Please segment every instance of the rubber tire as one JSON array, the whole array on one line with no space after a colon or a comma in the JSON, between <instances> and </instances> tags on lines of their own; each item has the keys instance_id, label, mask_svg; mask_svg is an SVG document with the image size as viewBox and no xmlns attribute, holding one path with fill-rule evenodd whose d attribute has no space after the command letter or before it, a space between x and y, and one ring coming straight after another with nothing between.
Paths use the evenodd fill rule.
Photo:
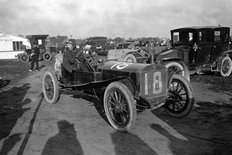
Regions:
<instances>
[{"instance_id":1,"label":"rubber tire","mask_svg":"<svg viewBox=\"0 0 232 155\"><path fill-rule=\"evenodd\" d=\"M51 72L47 71L46 71L43 77L42 86L43 93L44 97L48 103L53 104L57 102L60 94L59 93L59 87L57 79L55 77ZM54 93L52 99L49 98L46 93L45 84L45 80L46 76L49 76L51 78L53 85L53 89Z\"/></svg>"},{"instance_id":2,"label":"rubber tire","mask_svg":"<svg viewBox=\"0 0 232 155\"><path fill-rule=\"evenodd\" d=\"M21 55L20 53L19 60L21 63L25 63L29 62L30 58L29 57L26 53L22 53ZM23 57L27 58L24 60Z\"/></svg>"},{"instance_id":3,"label":"rubber tire","mask_svg":"<svg viewBox=\"0 0 232 155\"><path fill-rule=\"evenodd\" d=\"M190 76L189 71L187 67L184 63L185 62L177 61L168 61L164 63L165 67L168 68L172 66L176 66L177 67L181 70L183 70L181 74L181 75L187 79L189 82L190 80Z\"/></svg>"},{"instance_id":4,"label":"rubber tire","mask_svg":"<svg viewBox=\"0 0 232 155\"><path fill-rule=\"evenodd\" d=\"M42 55L43 59L43 60L48 61L52 60L51 59L51 54L47 52L46 52ZM49 55L49 58L46 58L46 55Z\"/></svg>"},{"instance_id":5,"label":"rubber tire","mask_svg":"<svg viewBox=\"0 0 232 155\"><path fill-rule=\"evenodd\" d=\"M104 93L104 101L103 99L105 113L108 120L111 126L116 130L122 132L128 132L132 129L135 124L137 115L136 110L136 102L133 96L128 87L123 84L124 83L118 82L111 82L107 87ZM130 118L128 123L125 127L121 127L117 126L118 125L114 123L110 115L109 108L107 103L107 99L109 95L109 94L113 88L117 88L123 94L127 101L130 113Z\"/></svg>"},{"instance_id":6,"label":"rubber tire","mask_svg":"<svg viewBox=\"0 0 232 155\"><path fill-rule=\"evenodd\" d=\"M230 75L232 71L232 61L230 57L226 56L222 58L220 70L219 72L222 77L226 77L230 76ZM230 66L227 73L225 73L227 74L223 73L222 68L223 64L226 60L227 61L229 62L229 66Z\"/></svg>"},{"instance_id":7,"label":"rubber tire","mask_svg":"<svg viewBox=\"0 0 232 155\"><path fill-rule=\"evenodd\" d=\"M193 89L189 81L187 81L187 79L180 75L176 74L174 74L171 79L170 83L169 84L169 88L170 86L170 85L173 80L177 80L181 82L184 86L187 91L189 100L188 99L189 103L188 101L187 106L182 113L173 113L168 107L168 106L167 102L165 106L168 114L174 117L181 118L189 114L191 111L193 107L194 103Z\"/></svg>"},{"instance_id":8,"label":"rubber tire","mask_svg":"<svg viewBox=\"0 0 232 155\"><path fill-rule=\"evenodd\" d=\"M136 57L132 54L127 54L124 59L124 62L136 63L137 62ZM130 60L132 61L127 61Z\"/></svg>"}]
</instances>

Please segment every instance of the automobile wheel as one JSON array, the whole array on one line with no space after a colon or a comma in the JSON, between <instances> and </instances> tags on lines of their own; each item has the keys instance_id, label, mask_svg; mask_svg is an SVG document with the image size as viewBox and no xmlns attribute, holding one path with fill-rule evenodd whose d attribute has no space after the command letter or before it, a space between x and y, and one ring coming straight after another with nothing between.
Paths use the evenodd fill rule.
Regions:
<instances>
[{"instance_id":1,"label":"automobile wheel","mask_svg":"<svg viewBox=\"0 0 232 155\"><path fill-rule=\"evenodd\" d=\"M185 63L180 61L167 61L169 62L165 62L165 64L164 64L167 69L168 67L168 71L171 75L171 73L175 73L180 75L184 77L189 81L190 81L190 76L189 71Z\"/></svg>"},{"instance_id":2,"label":"automobile wheel","mask_svg":"<svg viewBox=\"0 0 232 155\"><path fill-rule=\"evenodd\" d=\"M230 57L227 56L223 58L221 62L220 75L223 77L227 77L231 74L232 70L232 62Z\"/></svg>"},{"instance_id":3,"label":"automobile wheel","mask_svg":"<svg viewBox=\"0 0 232 155\"><path fill-rule=\"evenodd\" d=\"M51 59L51 54L47 52L46 51L43 55L43 60L48 61L52 60Z\"/></svg>"},{"instance_id":4,"label":"automobile wheel","mask_svg":"<svg viewBox=\"0 0 232 155\"><path fill-rule=\"evenodd\" d=\"M25 63L29 62L29 56L25 53L24 53L20 55L19 58L20 62Z\"/></svg>"},{"instance_id":5,"label":"automobile wheel","mask_svg":"<svg viewBox=\"0 0 232 155\"><path fill-rule=\"evenodd\" d=\"M124 59L125 62L136 63L137 62L136 58L133 54L130 54L126 55L126 57Z\"/></svg>"},{"instance_id":6,"label":"automobile wheel","mask_svg":"<svg viewBox=\"0 0 232 155\"><path fill-rule=\"evenodd\" d=\"M43 77L42 86L44 96L47 102L51 104L56 103L59 97L59 88L57 79L53 76L51 72L47 71L47 73L46 71Z\"/></svg>"},{"instance_id":7,"label":"automobile wheel","mask_svg":"<svg viewBox=\"0 0 232 155\"><path fill-rule=\"evenodd\" d=\"M123 83L119 82L114 82L110 84L109 84L106 89L104 93L104 107L105 113L109 122L112 127L118 131L119 131L123 132L130 131L133 126L134 126L136 119L136 103L134 98L132 94L128 88Z\"/></svg>"},{"instance_id":8,"label":"automobile wheel","mask_svg":"<svg viewBox=\"0 0 232 155\"><path fill-rule=\"evenodd\" d=\"M171 80L169 87L168 93L168 97L166 101L166 107L167 111L171 116L178 117L183 117L187 115L192 109L194 103L193 90L189 82L182 76L175 74L174 74Z\"/></svg>"}]
</instances>

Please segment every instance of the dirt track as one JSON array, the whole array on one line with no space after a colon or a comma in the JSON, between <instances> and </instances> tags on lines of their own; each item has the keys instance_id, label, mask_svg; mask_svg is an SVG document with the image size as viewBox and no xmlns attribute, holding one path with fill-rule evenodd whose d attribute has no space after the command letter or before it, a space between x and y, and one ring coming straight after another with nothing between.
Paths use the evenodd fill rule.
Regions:
<instances>
[{"instance_id":1,"label":"dirt track","mask_svg":"<svg viewBox=\"0 0 232 155\"><path fill-rule=\"evenodd\" d=\"M231 92L225 92L223 91L219 93L212 90L207 83L202 83L196 80L197 77L193 77L192 82L195 94L196 101L193 111L186 117L182 119L178 119L168 116L162 108L151 112L147 111L138 114L136 125L131 134L125 133L120 133L111 128L102 112L98 100L90 96L78 93L72 95L62 94L58 103L53 105L47 104L41 93L42 89L41 80L45 70L50 70L52 65L47 62L39 73L28 73L14 84L0 89L0 155L10 154L14 155L16 154L35 155L40 154L44 155L48 154L61 155L77 154L94 155L135 155L148 154L152 155L159 154L223 154L228 155L232 150L232 99Z\"/></svg>"}]
</instances>

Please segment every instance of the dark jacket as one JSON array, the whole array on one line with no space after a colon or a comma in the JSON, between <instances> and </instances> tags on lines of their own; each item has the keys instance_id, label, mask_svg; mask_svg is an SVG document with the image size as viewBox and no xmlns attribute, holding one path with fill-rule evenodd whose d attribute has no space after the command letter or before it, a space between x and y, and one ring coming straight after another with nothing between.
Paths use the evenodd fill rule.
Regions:
<instances>
[{"instance_id":1,"label":"dark jacket","mask_svg":"<svg viewBox=\"0 0 232 155\"><path fill-rule=\"evenodd\" d=\"M67 50L64 51L63 60L63 66L67 71L71 73L73 71L71 70L76 70L77 68L76 60L76 56L79 51L78 49L75 49L71 51Z\"/></svg>"},{"instance_id":2,"label":"dark jacket","mask_svg":"<svg viewBox=\"0 0 232 155\"><path fill-rule=\"evenodd\" d=\"M32 48L33 57L39 57L40 51L41 50L37 47L33 47L35 48Z\"/></svg>"}]
</instances>

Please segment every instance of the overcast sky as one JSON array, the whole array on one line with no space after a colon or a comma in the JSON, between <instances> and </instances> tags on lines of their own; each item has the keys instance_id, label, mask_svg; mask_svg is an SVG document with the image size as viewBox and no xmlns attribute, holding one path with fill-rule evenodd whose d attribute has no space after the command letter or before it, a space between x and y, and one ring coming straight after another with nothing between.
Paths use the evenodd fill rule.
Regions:
<instances>
[{"instance_id":1,"label":"overcast sky","mask_svg":"<svg viewBox=\"0 0 232 155\"><path fill-rule=\"evenodd\" d=\"M219 25L232 27L232 0L0 0L0 32L11 34L20 34L24 35L37 34L49 34L50 36L65 35L70 36L71 34L75 38L82 38L94 36L121 37L169 37L170 29L187 26L198 26Z\"/></svg>"}]
</instances>

